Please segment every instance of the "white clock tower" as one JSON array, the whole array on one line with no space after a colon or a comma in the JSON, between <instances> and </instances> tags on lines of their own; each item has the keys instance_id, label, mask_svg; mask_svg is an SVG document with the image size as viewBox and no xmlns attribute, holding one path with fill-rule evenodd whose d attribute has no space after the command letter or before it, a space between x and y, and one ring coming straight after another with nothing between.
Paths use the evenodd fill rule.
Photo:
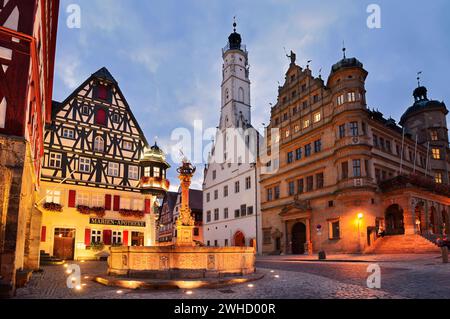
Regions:
<instances>
[{"instance_id":1,"label":"white clock tower","mask_svg":"<svg viewBox=\"0 0 450 319\"><path fill-rule=\"evenodd\" d=\"M222 74L223 78L221 89L222 94L220 122L218 126L217 135L205 171L203 187L203 225L204 243L209 246L260 246L261 239L259 207L258 200L258 175L255 163L257 155L255 145L259 142L260 136L251 124L250 88L248 55L240 34L236 32L236 23L233 23L234 30L228 38L228 42L222 52L223 62Z\"/></svg>"}]
</instances>

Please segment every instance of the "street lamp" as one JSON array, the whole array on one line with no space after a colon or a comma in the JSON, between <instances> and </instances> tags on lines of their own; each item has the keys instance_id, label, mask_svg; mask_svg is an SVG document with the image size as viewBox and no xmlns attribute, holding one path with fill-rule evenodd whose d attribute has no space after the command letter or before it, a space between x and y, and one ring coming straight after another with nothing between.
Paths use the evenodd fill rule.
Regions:
<instances>
[{"instance_id":1,"label":"street lamp","mask_svg":"<svg viewBox=\"0 0 450 319\"><path fill-rule=\"evenodd\" d=\"M360 228L361 222L364 216L363 213L358 213L357 217L358 219L358 238L359 250L361 254L361 239Z\"/></svg>"}]
</instances>

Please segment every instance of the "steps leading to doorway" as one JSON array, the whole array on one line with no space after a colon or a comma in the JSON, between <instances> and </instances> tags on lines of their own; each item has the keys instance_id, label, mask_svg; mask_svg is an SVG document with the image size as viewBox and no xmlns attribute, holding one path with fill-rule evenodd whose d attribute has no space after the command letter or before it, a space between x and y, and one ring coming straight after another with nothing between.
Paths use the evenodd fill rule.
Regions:
<instances>
[{"instance_id":1,"label":"steps leading to doorway","mask_svg":"<svg viewBox=\"0 0 450 319\"><path fill-rule=\"evenodd\" d=\"M440 253L439 247L428 240L419 235L414 234L412 235L400 235L386 236L375 241L374 245L365 251L366 253L381 254L397 254L408 253L412 254L431 253Z\"/></svg>"},{"instance_id":2,"label":"steps leading to doorway","mask_svg":"<svg viewBox=\"0 0 450 319\"><path fill-rule=\"evenodd\" d=\"M64 263L64 261L58 258L52 256L44 251L41 250L40 253L40 264L41 266L52 265L60 265Z\"/></svg>"}]
</instances>

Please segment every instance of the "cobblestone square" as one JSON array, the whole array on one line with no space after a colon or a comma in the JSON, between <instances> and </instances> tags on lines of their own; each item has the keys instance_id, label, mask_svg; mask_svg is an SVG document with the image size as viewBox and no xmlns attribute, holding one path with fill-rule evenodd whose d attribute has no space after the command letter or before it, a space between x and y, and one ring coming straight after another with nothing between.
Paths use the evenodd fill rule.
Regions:
<instances>
[{"instance_id":1,"label":"cobblestone square","mask_svg":"<svg viewBox=\"0 0 450 319\"><path fill-rule=\"evenodd\" d=\"M450 298L450 264L443 264L437 255L415 255L387 256L376 256L330 256L328 262L318 262L312 257L277 256L273 257L258 257L257 262L258 270L265 274L264 278L250 284L235 285L218 289L202 289L192 290L192 294L188 294L186 290L159 290L153 291L129 290L103 286L91 280L94 276L107 273L107 262L92 262L78 263L81 269L82 287L80 291L66 288L67 275L64 266L42 266L42 272L33 274L31 282L24 288L18 289L16 298L23 299L168 299L260 299L266 298L281 299L380 299L427 298ZM374 262L381 267L381 289L368 289L366 282L368 276L367 267Z\"/></svg>"}]
</instances>

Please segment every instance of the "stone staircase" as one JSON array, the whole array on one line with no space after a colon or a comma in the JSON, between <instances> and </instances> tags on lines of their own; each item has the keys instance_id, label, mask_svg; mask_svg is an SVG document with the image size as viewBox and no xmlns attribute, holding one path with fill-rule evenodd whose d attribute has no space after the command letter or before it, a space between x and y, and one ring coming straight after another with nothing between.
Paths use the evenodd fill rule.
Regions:
<instances>
[{"instance_id":1,"label":"stone staircase","mask_svg":"<svg viewBox=\"0 0 450 319\"><path fill-rule=\"evenodd\" d=\"M375 241L375 243L365 251L365 253L378 254L400 254L404 253L413 254L440 253L441 251L439 247L435 244L429 240L421 236L416 234L410 235L402 235L386 236Z\"/></svg>"},{"instance_id":2,"label":"stone staircase","mask_svg":"<svg viewBox=\"0 0 450 319\"><path fill-rule=\"evenodd\" d=\"M52 265L61 265L65 262L64 261L58 258L54 257L42 250L40 252L40 264L41 266Z\"/></svg>"}]
</instances>

